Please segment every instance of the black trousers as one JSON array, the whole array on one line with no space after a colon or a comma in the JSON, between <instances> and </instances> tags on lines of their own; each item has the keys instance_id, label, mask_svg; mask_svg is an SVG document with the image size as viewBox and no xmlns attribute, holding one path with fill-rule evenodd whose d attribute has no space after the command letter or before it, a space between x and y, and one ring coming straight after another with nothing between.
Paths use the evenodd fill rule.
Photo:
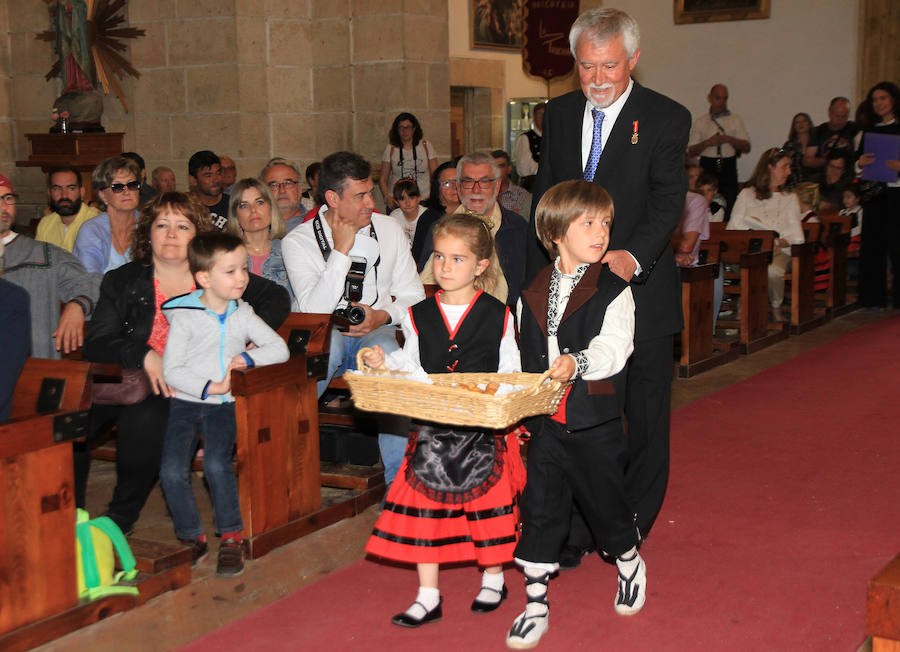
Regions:
<instances>
[{"instance_id":1,"label":"black trousers","mask_svg":"<svg viewBox=\"0 0 900 652\"><path fill-rule=\"evenodd\" d=\"M158 478L161 462L162 447L168 421L170 400L152 394L141 403L125 406L111 406L93 405L91 416L91 438L96 439L113 425L117 425L116 464L117 482L106 514L125 532L132 530L143 507ZM83 508L90 463L90 442L75 444L74 451L76 505Z\"/></svg>"},{"instance_id":2,"label":"black trousers","mask_svg":"<svg viewBox=\"0 0 900 652\"><path fill-rule=\"evenodd\" d=\"M892 296L894 309L900 309L900 282L897 277L900 273L900 188L886 188L874 200L863 203L863 216L859 266L859 303L866 307L883 307L887 305L887 260L890 259L894 277Z\"/></svg>"},{"instance_id":3,"label":"black trousers","mask_svg":"<svg viewBox=\"0 0 900 652\"><path fill-rule=\"evenodd\" d=\"M719 159L714 157L700 157L699 162L702 169L707 173L714 175L718 179L719 193L727 200L726 215L726 220L730 217L732 209L738 193L737 158L733 156Z\"/></svg>"},{"instance_id":4,"label":"black trousers","mask_svg":"<svg viewBox=\"0 0 900 652\"><path fill-rule=\"evenodd\" d=\"M517 558L533 562L556 563L569 530L573 500L583 515L598 547L612 555L621 555L637 543L637 535L629 506L625 499L623 472L627 451L621 420L617 419L591 429L569 433L562 424L545 417L539 420L529 444L528 461L528 481L520 503L523 525L522 533L514 554Z\"/></svg>"},{"instance_id":5,"label":"black trousers","mask_svg":"<svg viewBox=\"0 0 900 652\"><path fill-rule=\"evenodd\" d=\"M625 474L626 497L634 512L642 537L646 538L660 511L666 491L669 468L670 405L673 362L673 335L635 342L635 348L627 367L625 406L628 437L628 459Z\"/></svg>"}]
</instances>

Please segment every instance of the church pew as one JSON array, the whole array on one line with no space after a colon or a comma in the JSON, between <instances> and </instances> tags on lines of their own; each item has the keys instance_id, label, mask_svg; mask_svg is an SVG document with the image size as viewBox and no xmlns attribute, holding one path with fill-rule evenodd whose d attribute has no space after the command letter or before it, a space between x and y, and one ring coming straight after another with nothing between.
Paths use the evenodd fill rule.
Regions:
<instances>
[{"instance_id":1,"label":"church pew","mask_svg":"<svg viewBox=\"0 0 900 652\"><path fill-rule=\"evenodd\" d=\"M164 591L190 582L190 552L179 546L167 546L168 566L154 569L139 566L138 596L115 596L88 602L79 600L76 587L75 512L71 440L87 435L91 382L100 377L107 381L118 374L118 368L68 360L28 359L14 391L12 419L0 423L0 650L26 650L146 601ZM139 543L130 541L138 559L143 561Z\"/></svg>"},{"instance_id":2,"label":"church pew","mask_svg":"<svg viewBox=\"0 0 900 652\"><path fill-rule=\"evenodd\" d=\"M714 338L715 316L713 312L715 280L720 272L720 242L712 245L701 246L700 264L692 267L680 267L680 276L682 291L682 303L684 326L680 336L680 351L678 373L679 378L687 378L734 359L739 355L736 345L718 346Z\"/></svg>"},{"instance_id":3,"label":"church pew","mask_svg":"<svg viewBox=\"0 0 900 652\"><path fill-rule=\"evenodd\" d=\"M850 312L858 307L857 301L849 301L847 293L847 271L848 249L850 243L851 215L841 215L834 211L824 211L819 216L822 230L821 241L827 248L831 270L831 275L829 285L825 293L825 305L829 314L834 317Z\"/></svg>"},{"instance_id":4,"label":"church pew","mask_svg":"<svg viewBox=\"0 0 900 652\"><path fill-rule=\"evenodd\" d=\"M718 228L710 231L709 244L721 243L722 259L725 264L737 266L739 271L726 274L726 279L738 283L724 286L725 295L739 295L739 320L718 320L717 325L723 328L739 328L739 347L742 354L749 354L782 340L788 337L788 324L769 322L769 306L767 290L767 267L771 259L775 232L764 230L727 230Z\"/></svg>"},{"instance_id":5,"label":"church pew","mask_svg":"<svg viewBox=\"0 0 900 652\"><path fill-rule=\"evenodd\" d=\"M882 569L868 583L866 609L866 635L872 639L871 652L896 652L900 651L900 582L900 555L898 555Z\"/></svg>"},{"instance_id":6,"label":"church pew","mask_svg":"<svg viewBox=\"0 0 900 652\"><path fill-rule=\"evenodd\" d=\"M825 310L817 311L815 304L816 254L818 250L821 224L817 223L803 224L805 243L791 245L791 268L789 273L785 275L786 292L789 286L791 299L790 314L790 333L801 334L825 323L829 318Z\"/></svg>"}]
</instances>

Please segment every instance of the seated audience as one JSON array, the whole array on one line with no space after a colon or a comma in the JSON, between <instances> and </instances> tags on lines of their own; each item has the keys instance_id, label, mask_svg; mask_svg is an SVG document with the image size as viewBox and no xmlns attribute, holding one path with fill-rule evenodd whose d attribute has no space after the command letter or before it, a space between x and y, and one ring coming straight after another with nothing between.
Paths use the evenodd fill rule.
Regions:
<instances>
[{"instance_id":1,"label":"seated audience","mask_svg":"<svg viewBox=\"0 0 900 652\"><path fill-rule=\"evenodd\" d=\"M456 176L456 160L440 164L431 177L431 189L429 199L421 202L427 209L419 219L419 223L413 243L412 251L417 267L417 271L421 272L431 253L430 243L426 249L426 242L431 242L431 232L435 224L444 214L454 212L460 204L458 192L458 184Z\"/></svg>"},{"instance_id":2,"label":"seated audience","mask_svg":"<svg viewBox=\"0 0 900 652\"><path fill-rule=\"evenodd\" d=\"M87 221L80 229L72 252L82 261L87 271L102 274L129 262L132 256L131 243L138 217L140 181L140 169L134 161L124 157L114 157L103 160L93 171L92 180L94 188L106 206L106 211Z\"/></svg>"},{"instance_id":3,"label":"seated audience","mask_svg":"<svg viewBox=\"0 0 900 652\"><path fill-rule=\"evenodd\" d=\"M262 182L267 187L277 203L280 215L284 222L286 231L288 232L303 222L306 211L300 200L300 172L298 167L292 162L284 158L276 157L269 160L260 173L259 178Z\"/></svg>"},{"instance_id":4,"label":"seated audience","mask_svg":"<svg viewBox=\"0 0 900 652\"><path fill-rule=\"evenodd\" d=\"M213 226L221 230L225 228L228 216L229 196L224 190L221 162L216 154L208 150L202 150L193 154L189 159L188 166L189 179L192 191L208 209Z\"/></svg>"},{"instance_id":5,"label":"seated audience","mask_svg":"<svg viewBox=\"0 0 900 652\"><path fill-rule=\"evenodd\" d=\"M134 239L134 260L104 275L96 310L88 329L85 344L85 356L89 361L117 364L124 369L144 369L149 386L146 398L135 403L121 406L93 405L91 433L96 437L114 424L117 428L116 485L106 514L126 533L131 532L159 473L162 446L169 413L169 399L174 393L162 378L162 358L168 334L168 324L160 309L162 302L196 289L187 259L187 245L196 233L213 229L207 209L195 196L181 193L163 193L143 208ZM273 328L279 327L291 310L287 293L277 285L251 274L243 299ZM75 470L76 505L83 506L89 461L88 446L76 448Z\"/></svg>"},{"instance_id":6,"label":"seated audience","mask_svg":"<svg viewBox=\"0 0 900 652\"><path fill-rule=\"evenodd\" d=\"M768 267L768 294L775 320L783 320L782 305L784 297L785 282L784 277L791 264L790 245L804 243L804 235L801 227L799 203L795 194L781 191L790 173L790 159L787 153L780 149L772 148L763 153L751 177L738 195L727 228L740 230L751 229L773 230L776 234L772 261Z\"/></svg>"},{"instance_id":7,"label":"seated audience","mask_svg":"<svg viewBox=\"0 0 900 652\"><path fill-rule=\"evenodd\" d=\"M74 255L49 243L37 241L11 230L15 222L17 196L10 181L0 174L0 241L4 246L3 266L5 280L24 288L30 296L31 357L59 359L61 353L70 353L82 345L85 319L90 317L98 297L100 276L86 272L84 267Z\"/></svg>"},{"instance_id":8,"label":"seated audience","mask_svg":"<svg viewBox=\"0 0 900 652\"><path fill-rule=\"evenodd\" d=\"M494 238L495 246L492 262L498 263L501 273L491 294L500 301L515 307L525 276L525 258L522 254L525 249L527 222L519 215L500 206L496 201L501 181L499 170L494 159L487 154L476 152L462 157L458 163L457 172L458 192L461 203L454 212L470 212L481 216ZM424 284L435 284L431 263L427 261L420 275ZM431 252L433 245L430 233L424 249Z\"/></svg>"},{"instance_id":9,"label":"seated audience","mask_svg":"<svg viewBox=\"0 0 900 652\"><path fill-rule=\"evenodd\" d=\"M501 206L522 216L527 221L530 214L531 202L531 194L526 189L511 182L511 174L513 170L508 154L503 150L498 149L490 153L497 164L501 177L500 191L497 199Z\"/></svg>"},{"instance_id":10,"label":"seated audience","mask_svg":"<svg viewBox=\"0 0 900 652\"><path fill-rule=\"evenodd\" d=\"M400 179L394 186L392 191L393 197L399 207L390 213L390 217L394 218L405 232L409 240L410 248L412 247L416 234L420 217L427 210L420 205L421 198L418 187L413 179Z\"/></svg>"},{"instance_id":11,"label":"seated audience","mask_svg":"<svg viewBox=\"0 0 900 652\"><path fill-rule=\"evenodd\" d=\"M315 162L306 167L305 173L305 177L308 187L301 195L301 203L303 207L307 212L311 210L316 209L323 203L319 195L319 171L321 166L321 162Z\"/></svg>"},{"instance_id":12,"label":"seated audience","mask_svg":"<svg viewBox=\"0 0 900 652\"><path fill-rule=\"evenodd\" d=\"M844 190L842 197L843 208L839 211L840 215L851 215L851 240L848 251L858 251L860 246L861 237L863 225L863 210L861 204L861 191L859 182L852 182Z\"/></svg>"},{"instance_id":13,"label":"seated audience","mask_svg":"<svg viewBox=\"0 0 900 652\"><path fill-rule=\"evenodd\" d=\"M232 195L232 188L237 178L236 164L232 158L227 156L220 156L220 161L222 177L222 187L224 190L225 194Z\"/></svg>"},{"instance_id":14,"label":"seated audience","mask_svg":"<svg viewBox=\"0 0 900 652\"><path fill-rule=\"evenodd\" d=\"M41 219L38 225L35 239L53 244L69 252L73 249L78 232L85 222L99 214L98 210L84 203L84 190L81 172L66 165L52 169L48 175L48 198L51 211Z\"/></svg>"},{"instance_id":15,"label":"seated audience","mask_svg":"<svg viewBox=\"0 0 900 652\"><path fill-rule=\"evenodd\" d=\"M849 184L852 178L852 165L845 150L835 150L827 154L823 179L819 187L820 207L824 209L840 210L842 206L842 197L844 188Z\"/></svg>"},{"instance_id":16,"label":"seated audience","mask_svg":"<svg viewBox=\"0 0 900 652\"><path fill-rule=\"evenodd\" d=\"M786 185L788 189L803 181L814 177L815 171L806 168L803 163L804 154L809 142L813 126L811 117L806 113L798 113L793 117L787 139L782 147L791 156L791 174Z\"/></svg>"},{"instance_id":17,"label":"seated audience","mask_svg":"<svg viewBox=\"0 0 900 652\"><path fill-rule=\"evenodd\" d=\"M290 285L282 256L282 238L285 234L285 225L278 206L270 191L264 183L255 178L245 178L235 183L229 210L229 219L225 230L241 238L245 244L248 256L248 266L251 272L278 284L287 290L293 305L294 295Z\"/></svg>"},{"instance_id":18,"label":"seated audience","mask_svg":"<svg viewBox=\"0 0 900 652\"><path fill-rule=\"evenodd\" d=\"M370 163L353 152L337 152L324 158L320 173L320 186L326 201L315 218L295 229L285 237L283 245L284 259L296 298L296 307L300 312L333 313L337 310L347 318L344 332L332 331L327 377L317 385L321 396L332 378L345 371L356 369L356 352L363 347L378 345L388 352L397 350L396 327L403 319L409 307L423 299L424 291L415 270L407 238L395 220L375 212ZM400 468L407 442L408 420L398 420L390 427L380 420L379 446L385 470L385 480L389 485Z\"/></svg>"},{"instance_id":19,"label":"seated audience","mask_svg":"<svg viewBox=\"0 0 900 652\"><path fill-rule=\"evenodd\" d=\"M28 292L23 288L11 282L0 278L0 323L4 324L3 364L0 364L0 421L10 418L15 387L29 352L31 335L29 306L30 300ZM0 240L0 277L4 273L2 265L4 246Z\"/></svg>"},{"instance_id":20,"label":"seated audience","mask_svg":"<svg viewBox=\"0 0 900 652\"><path fill-rule=\"evenodd\" d=\"M850 121L850 101L845 97L835 97L829 102L828 113L828 121L817 126L812 131L804 153L804 164L808 170L807 176L808 180L821 181L823 177L823 170L827 163L828 154L834 152L842 152L847 156L852 155L854 138L858 131L857 125Z\"/></svg>"},{"instance_id":21,"label":"seated audience","mask_svg":"<svg viewBox=\"0 0 900 652\"><path fill-rule=\"evenodd\" d=\"M170 168L165 166L158 166L151 172L151 183L156 190L160 193L171 192L175 192L177 188L176 180L174 171Z\"/></svg>"},{"instance_id":22,"label":"seated audience","mask_svg":"<svg viewBox=\"0 0 900 652\"><path fill-rule=\"evenodd\" d=\"M140 170L140 174L138 178L141 184L139 192L139 204L142 205L154 198L158 192L155 187L147 183L146 176L146 166L145 161L142 156L135 152L124 152L120 155L135 162L138 166Z\"/></svg>"}]
</instances>

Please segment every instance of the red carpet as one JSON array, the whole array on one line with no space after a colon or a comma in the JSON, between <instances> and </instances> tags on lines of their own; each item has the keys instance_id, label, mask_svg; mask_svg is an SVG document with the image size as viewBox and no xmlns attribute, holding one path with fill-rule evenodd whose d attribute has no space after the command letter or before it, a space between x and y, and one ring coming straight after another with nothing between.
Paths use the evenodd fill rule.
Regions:
<instances>
[{"instance_id":1,"label":"red carpet","mask_svg":"<svg viewBox=\"0 0 900 652\"><path fill-rule=\"evenodd\" d=\"M615 586L615 569L592 556L579 570L565 572L550 584L551 627L538 650L854 650L864 639L866 581L900 551L900 483L898 479L900 402L900 317L874 323L678 410L673 416L671 479L664 511L642 552L648 564L649 597L643 612L632 618L617 617L612 608ZM389 617L407 607L416 590L415 571L362 560L189 645L185 650L454 650L504 650L505 631L524 605L524 586L519 571L507 570L510 599L492 614L478 615L467 610L480 578L473 567L441 571L444 620L412 631L390 625Z\"/></svg>"}]
</instances>

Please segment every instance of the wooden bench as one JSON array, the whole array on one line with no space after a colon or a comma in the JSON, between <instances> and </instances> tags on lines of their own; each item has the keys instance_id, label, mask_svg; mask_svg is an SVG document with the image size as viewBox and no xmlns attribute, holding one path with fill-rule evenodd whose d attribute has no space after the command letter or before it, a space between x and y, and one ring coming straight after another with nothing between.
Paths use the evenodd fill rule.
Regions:
<instances>
[{"instance_id":1,"label":"wooden bench","mask_svg":"<svg viewBox=\"0 0 900 652\"><path fill-rule=\"evenodd\" d=\"M820 239L828 251L831 270L831 276L824 300L827 312L833 317L845 314L858 308L857 302L848 300L848 290L847 263L849 256L848 249L850 244L851 216L839 214L835 211L825 211L819 215L822 231Z\"/></svg>"},{"instance_id":2,"label":"wooden bench","mask_svg":"<svg viewBox=\"0 0 900 652\"><path fill-rule=\"evenodd\" d=\"M79 601L76 584L74 479L71 441L87 435L92 377L118 375L115 367L65 360L28 359L17 384L13 402L12 419L0 423L0 650L27 650L113 614L131 608L167 590L188 584L190 577L190 551L180 546L164 546L166 550L157 550L165 560L165 564L148 565L139 540L129 542L139 561L138 596L113 596L92 601Z\"/></svg>"},{"instance_id":3,"label":"wooden bench","mask_svg":"<svg viewBox=\"0 0 900 652\"><path fill-rule=\"evenodd\" d=\"M867 589L866 618L866 635L872 638L872 652L900 652L900 554L869 581Z\"/></svg>"},{"instance_id":4,"label":"wooden bench","mask_svg":"<svg viewBox=\"0 0 900 652\"><path fill-rule=\"evenodd\" d=\"M819 247L820 223L808 223L803 225L805 243L791 245L791 271L785 275L786 290L789 283L791 300L790 321L790 330L792 334L801 334L825 323L829 318L825 310L817 310L815 303L816 254Z\"/></svg>"},{"instance_id":5,"label":"wooden bench","mask_svg":"<svg viewBox=\"0 0 900 652\"><path fill-rule=\"evenodd\" d=\"M680 351L678 373L679 378L687 378L734 359L739 355L736 343L718 343L714 337L714 327L716 317L713 313L714 305L714 284L720 272L720 242L703 248L700 255L701 264L691 267L681 267L680 272L684 326L680 338Z\"/></svg>"},{"instance_id":6,"label":"wooden bench","mask_svg":"<svg viewBox=\"0 0 900 652\"><path fill-rule=\"evenodd\" d=\"M718 226L714 229L711 224L710 235L706 247L720 243L722 263L739 266L739 272L726 273L726 280L736 284L724 286L725 295L738 296L740 316L738 320L718 320L716 325L726 328L737 328L739 332L739 347L742 354L749 354L782 340L788 338L788 323L769 322L768 281L767 267L771 259L775 232L764 230L726 230Z\"/></svg>"}]
</instances>

